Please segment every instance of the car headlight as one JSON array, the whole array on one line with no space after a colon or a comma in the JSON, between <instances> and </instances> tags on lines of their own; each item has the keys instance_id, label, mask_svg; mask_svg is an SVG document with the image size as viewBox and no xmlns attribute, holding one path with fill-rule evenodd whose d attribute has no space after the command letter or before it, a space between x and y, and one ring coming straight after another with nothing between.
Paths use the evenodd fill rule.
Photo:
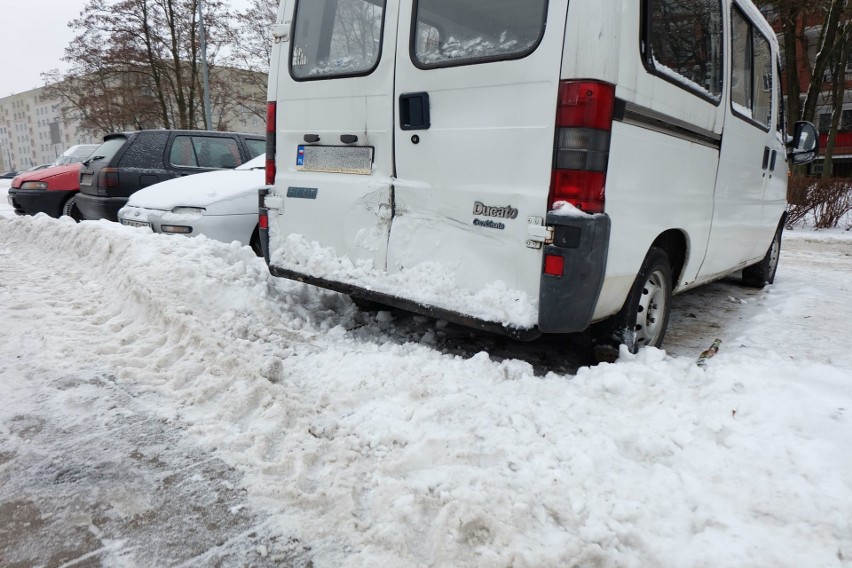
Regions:
<instances>
[{"instance_id":1,"label":"car headlight","mask_svg":"<svg viewBox=\"0 0 852 568\"><path fill-rule=\"evenodd\" d=\"M22 183L20 189L48 189L48 183L43 181L27 181Z\"/></svg>"},{"instance_id":2,"label":"car headlight","mask_svg":"<svg viewBox=\"0 0 852 568\"><path fill-rule=\"evenodd\" d=\"M202 215L206 212L206 208L188 207L183 207L179 206L172 209L171 213L175 214L192 215Z\"/></svg>"}]
</instances>

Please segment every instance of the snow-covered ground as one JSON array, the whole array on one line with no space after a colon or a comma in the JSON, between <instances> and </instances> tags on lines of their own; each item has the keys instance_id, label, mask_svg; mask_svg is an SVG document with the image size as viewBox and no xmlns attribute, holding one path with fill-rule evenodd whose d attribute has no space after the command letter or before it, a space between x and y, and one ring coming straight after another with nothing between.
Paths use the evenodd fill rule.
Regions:
<instances>
[{"instance_id":1,"label":"snow-covered ground","mask_svg":"<svg viewBox=\"0 0 852 568\"><path fill-rule=\"evenodd\" d=\"M726 280L677 297L666 351L648 350L594 367L567 364L559 343L529 346L486 338L423 318L360 312L343 296L271 277L248 248L211 241L154 235L102 221L75 224L68 219L10 218L7 206L0 217L0 564L68 565L96 559L109 566L183 565L408 566L745 567L839 567L852 565L852 234L788 231L776 284L758 292ZM722 350L702 369L695 364L696 356L718 336Z\"/></svg>"}]
</instances>

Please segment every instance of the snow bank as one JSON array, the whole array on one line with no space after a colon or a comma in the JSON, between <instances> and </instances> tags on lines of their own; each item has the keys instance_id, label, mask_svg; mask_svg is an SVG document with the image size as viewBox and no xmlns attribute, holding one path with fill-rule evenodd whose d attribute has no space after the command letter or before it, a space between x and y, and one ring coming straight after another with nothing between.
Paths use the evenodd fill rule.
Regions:
<instances>
[{"instance_id":1,"label":"snow bank","mask_svg":"<svg viewBox=\"0 0 852 568\"><path fill-rule=\"evenodd\" d=\"M2 352L4 381L18 381L24 390L26 362L112 374L125 388L145 394L154 413L186 427L202 448L241 471L254 508L269 516L274 528L311 546L315 566L587 566L610 567L687 566L848 566L852 553L852 389L852 362L846 353L850 329L848 295L851 241L841 241L828 253L803 240L787 244L778 283L745 309L743 321L726 331L722 351L701 370L691 357L672 357L654 348L569 375L536 376L530 364L518 360L492 361L486 353L463 359L382 331L392 315L364 316L345 297L272 277L247 248L202 238L186 239L143 233L103 221L77 223L40 217L0 220L0 268L32 279L2 285L34 295L23 317L11 311L0 316L6 335ZM68 297L58 308L51 292L64 281Z\"/></svg>"}]
</instances>

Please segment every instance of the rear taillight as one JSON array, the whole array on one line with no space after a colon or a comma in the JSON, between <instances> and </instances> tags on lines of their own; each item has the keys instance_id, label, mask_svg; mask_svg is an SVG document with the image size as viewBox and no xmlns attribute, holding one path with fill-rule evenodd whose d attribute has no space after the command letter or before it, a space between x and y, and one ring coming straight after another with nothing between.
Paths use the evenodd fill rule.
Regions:
<instances>
[{"instance_id":1,"label":"rear taillight","mask_svg":"<svg viewBox=\"0 0 852 568\"><path fill-rule=\"evenodd\" d=\"M267 230L269 226L268 215L268 210L265 208L261 208L259 211L259 228L262 230Z\"/></svg>"},{"instance_id":2,"label":"rear taillight","mask_svg":"<svg viewBox=\"0 0 852 568\"><path fill-rule=\"evenodd\" d=\"M587 81L562 81L559 88L556 122L557 127L554 154L554 167L548 205L551 210L560 208L562 202L566 202L587 213L603 213L605 203L605 185L615 100L615 87L609 84Z\"/></svg>"},{"instance_id":3,"label":"rear taillight","mask_svg":"<svg viewBox=\"0 0 852 568\"><path fill-rule=\"evenodd\" d=\"M99 177L99 186L103 188L115 188L119 186L119 172L118 168L109 167L105 167L100 170Z\"/></svg>"},{"instance_id":4,"label":"rear taillight","mask_svg":"<svg viewBox=\"0 0 852 568\"><path fill-rule=\"evenodd\" d=\"M268 102L267 108L266 125L266 159L265 166L266 176L265 181L267 185L273 185L275 181L276 171L275 155L276 149L276 125L277 107L276 102Z\"/></svg>"}]
</instances>

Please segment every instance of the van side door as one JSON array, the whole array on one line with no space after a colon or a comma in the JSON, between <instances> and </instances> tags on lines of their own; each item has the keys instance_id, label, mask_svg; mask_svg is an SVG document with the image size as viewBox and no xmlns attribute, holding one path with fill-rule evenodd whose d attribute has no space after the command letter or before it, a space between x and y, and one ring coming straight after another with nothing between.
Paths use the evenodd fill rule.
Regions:
<instances>
[{"instance_id":1,"label":"van side door","mask_svg":"<svg viewBox=\"0 0 852 568\"><path fill-rule=\"evenodd\" d=\"M777 101L773 102L774 72L772 43L766 29L756 23L765 21L753 5L733 1L730 6L727 44L729 56L727 103L719 167L716 182L713 219L706 255L700 271L700 278L723 274L765 254L778 220L769 223L765 214L765 190L768 177L780 174L783 170L784 157L780 156L776 131Z\"/></svg>"}]
</instances>

